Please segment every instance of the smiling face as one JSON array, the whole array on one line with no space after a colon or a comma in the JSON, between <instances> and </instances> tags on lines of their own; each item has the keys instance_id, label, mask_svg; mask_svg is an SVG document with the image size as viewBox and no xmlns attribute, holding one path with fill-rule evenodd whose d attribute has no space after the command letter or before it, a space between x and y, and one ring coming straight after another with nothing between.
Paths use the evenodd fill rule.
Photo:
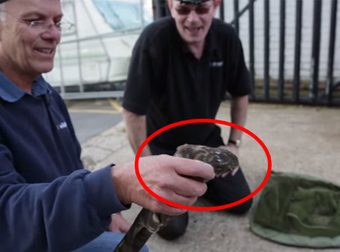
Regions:
<instances>
[{"instance_id":1,"label":"smiling face","mask_svg":"<svg viewBox=\"0 0 340 252\"><path fill-rule=\"evenodd\" d=\"M213 0L202 3L197 5L189 4L181 4L181 2L176 0L169 0L168 2L172 17L175 19L177 29L183 40L188 44L199 44L203 43L211 25L216 10L220 3L220 0Z\"/></svg>"},{"instance_id":2,"label":"smiling face","mask_svg":"<svg viewBox=\"0 0 340 252\"><path fill-rule=\"evenodd\" d=\"M11 75L19 75L30 78L35 78L44 73L52 70L53 66L53 62L57 44L60 42L61 32L54 24L58 23L62 18L62 14L60 0L10 0L2 6L0 26L0 70ZM33 23L37 25L32 26Z\"/></svg>"}]
</instances>

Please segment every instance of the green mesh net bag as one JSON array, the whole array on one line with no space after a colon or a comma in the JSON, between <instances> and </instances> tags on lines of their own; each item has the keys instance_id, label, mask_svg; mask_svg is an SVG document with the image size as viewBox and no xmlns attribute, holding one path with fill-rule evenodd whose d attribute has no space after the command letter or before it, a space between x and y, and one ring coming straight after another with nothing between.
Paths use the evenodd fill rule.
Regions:
<instances>
[{"instance_id":1,"label":"green mesh net bag","mask_svg":"<svg viewBox=\"0 0 340 252\"><path fill-rule=\"evenodd\" d=\"M287 245L302 247L322 248L333 247L340 247L340 186L333 183L309 176L297 174L272 172L270 178L265 186L256 198L250 225L251 231L261 237L276 242Z\"/></svg>"}]
</instances>

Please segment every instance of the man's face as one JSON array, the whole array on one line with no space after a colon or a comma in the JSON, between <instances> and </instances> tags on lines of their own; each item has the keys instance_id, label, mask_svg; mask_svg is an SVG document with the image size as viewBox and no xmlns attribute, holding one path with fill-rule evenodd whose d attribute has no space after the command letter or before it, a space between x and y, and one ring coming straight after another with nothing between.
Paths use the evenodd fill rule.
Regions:
<instances>
[{"instance_id":1,"label":"man's face","mask_svg":"<svg viewBox=\"0 0 340 252\"><path fill-rule=\"evenodd\" d=\"M3 11L0 15L2 17L0 23L0 53L1 61L0 70L19 74L36 78L41 74L52 70L54 57L57 45L60 41L61 33L60 29L54 25L62 19L62 14L60 0L10 0L5 5ZM36 24L32 26L32 21L37 21Z\"/></svg>"},{"instance_id":2,"label":"man's face","mask_svg":"<svg viewBox=\"0 0 340 252\"><path fill-rule=\"evenodd\" d=\"M184 41L188 44L203 43L211 25L215 12L217 8L220 3L220 0L213 0L202 3L198 5L185 4L181 4L180 1L174 0L169 0L168 2L172 17L175 19L177 29Z\"/></svg>"}]
</instances>

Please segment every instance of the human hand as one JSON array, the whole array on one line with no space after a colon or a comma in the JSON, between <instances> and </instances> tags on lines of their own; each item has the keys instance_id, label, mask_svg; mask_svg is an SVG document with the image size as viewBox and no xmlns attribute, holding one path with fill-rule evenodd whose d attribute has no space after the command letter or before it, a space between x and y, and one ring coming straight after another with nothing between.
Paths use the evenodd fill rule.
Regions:
<instances>
[{"instance_id":1,"label":"human hand","mask_svg":"<svg viewBox=\"0 0 340 252\"><path fill-rule=\"evenodd\" d=\"M139 172L145 184L156 194L163 198L176 203L184 205L191 205L201 196L205 193L207 186L203 181L214 179L215 174L212 166L201 161L163 155L139 158ZM185 212L185 210L170 206L156 199L145 190L139 182L135 174L134 163L128 163L121 165L112 167L112 179L118 197L123 204L135 203L152 211L169 215L179 215ZM188 177L201 177L202 181L197 181Z\"/></svg>"},{"instance_id":2,"label":"human hand","mask_svg":"<svg viewBox=\"0 0 340 252\"><path fill-rule=\"evenodd\" d=\"M121 213L111 214L111 222L108 229L112 232L121 233L126 233L129 229L131 226L131 224L123 217Z\"/></svg>"}]
</instances>

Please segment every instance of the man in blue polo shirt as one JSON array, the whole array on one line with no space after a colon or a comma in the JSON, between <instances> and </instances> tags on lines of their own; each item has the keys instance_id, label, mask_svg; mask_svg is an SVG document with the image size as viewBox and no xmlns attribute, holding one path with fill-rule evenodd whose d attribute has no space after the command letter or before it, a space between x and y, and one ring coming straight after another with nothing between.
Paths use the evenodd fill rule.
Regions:
<instances>
[{"instance_id":1,"label":"man in blue polo shirt","mask_svg":"<svg viewBox=\"0 0 340 252\"><path fill-rule=\"evenodd\" d=\"M246 67L241 43L233 27L213 17L222 0L168 0L171 16L162 18L145 28L134 47L123 103L123 113L128 135L132 148L136 152L147 137L159 129L169 124L184 120L205 118L214 119L226 91L231 95L231 121L241 126L245 126L248 104L248 96L251 92L249 73ZM237 154L243 132L231 127L229 138L224 142L221 136L221 129L213 124L191 124L168 130L154 138L143 151L144 156L166 153L172 155L176 151L176 147L185 143L204 145L214 147L221 146ZM216 178L208 183L208 190L205 196L217 205L224 205L238 200L250 194L250 190L241 168L233 176L229 175L224 178ZM158 233L161 237L170 240L180 237L185 231L188 224L188 212L172 219L170 223ZM252 204L252 199L227 210L239 214L247 212Z\"/></svg>"},{"instance_id":2,"label":"man in blue polo shirt","mask_svg":"<svg viewBox=\"0 0 340 252\"><path fill-rule=\"evenodd\" d=\"M78 142L66 107L61 98L40 75L52 69L56 47L60 41L61 29L67 28L69 24L63 21L60 0L0 0L0 251L6 252L75 251L107 252L113 250L123 235L106 231L111 223L111 215L129 208L132 202L154 211L171 215L183 214L184 210L171 207L157 200L145 191L136 177L133 162L117 166L111 165L92 173L83 169L80 157L81 148ZM162 155L157 157L141 158L139 163L141 176L146 184L157 194L171 201L186 205L190 205L207 190L206 184L186 178L186 176L198 176L209 180L214 177L213 167L202 162ZM145 246L142 251L148 251Z\"/></svg>"}]
</instances>

